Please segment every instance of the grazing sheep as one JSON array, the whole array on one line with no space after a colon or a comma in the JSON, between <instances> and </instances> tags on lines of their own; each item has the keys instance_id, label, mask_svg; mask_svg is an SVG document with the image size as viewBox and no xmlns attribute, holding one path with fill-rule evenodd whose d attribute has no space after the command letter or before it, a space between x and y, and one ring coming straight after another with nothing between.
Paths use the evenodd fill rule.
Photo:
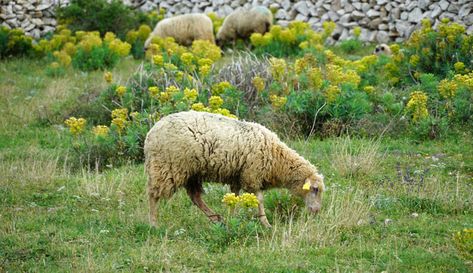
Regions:
<instances>
[{"instance_id":1,"label":"grazing sheep","mask_svg":"<svg viewBox=\"0 0 473 273\"><path fill-rule=\"evenodd\" d=\"M246 192L256 193L259 203L259 218L264 225L270 227L264 211L262 190L277 187L287 188L293 193L304 198L307 208L314 213L318 212L321 207L321 196L324 189L323 176L319 174L314 166L287 146L271 131L259 124L231 119L220 115L201 112L190 111L169 115L157 122L147 135L144 146L145 160L145 167L148 175L149 213L151 225L156 225L157 215L156 205L159 199L171 197L180 187L186 188L187 192L193 203L199 207L212 222L220 221L221 217L213 212L204 202L201 198L203 181L212 181L230 185L231 191L237 194L241 188Z\"/></svg>"},{"instance_id":2,"label":"grazing sheep","mask_svg":"<svg viewBox=\"0 0 473 273\"><path fill-rule=\"evenodd\" d=\"M252 33L259 33L263 34L268 31L272 25L273 20L273 16L270 10L262 6L258 6L248 10L249 9L239 8L226 17L220 29L217 34L217 44L221 45L226 42L230 41L234 42L238 38L249 38Z\"/></svg>"},{"instance_id":3,"label":"grazing sheep","mask_svg":"<svg viewBox=\"0 0 473 273\"><path fill-rule=\"evenodd\" d=\"M162 37L160 38L172 37L179 44L187 46L191 45L194 40L207 40L215 44L215 40L213 30L213 24L210 18L204 14L185 14L165 19L159 22L158 23L146 41L144 47L146 51L151 42L153 37Z\"/></svg>"},{"instance_id":4,"label":"grazing sheep","mask_svg":"<svg viewBox=\"0 0 473 273\"><path fill-rule=\"evenodd\" d=\"M390 47L386 44L378 44L373 52L373 54L378 55L378 56L383 54L387 56L391 56L391 51Z\"/></svg>"}]
</instances>

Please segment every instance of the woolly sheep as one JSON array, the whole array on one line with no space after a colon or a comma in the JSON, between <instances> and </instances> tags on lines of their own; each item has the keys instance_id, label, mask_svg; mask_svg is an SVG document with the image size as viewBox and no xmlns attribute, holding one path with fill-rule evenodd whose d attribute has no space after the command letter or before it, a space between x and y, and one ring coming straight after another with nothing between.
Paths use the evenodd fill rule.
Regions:
<instances>
[{"instance_id":1,"label":"woolly sheep","mask_svg":"<svg viewBox=\"0 0 473 273\"><path fill-rule=\"evenodd\" d=\"M170 37L174 38L177 43L183 45L187 46L191 45L194 40L207 40L215 44L213 29L213 24L210 18L204 14L185 14L165 19L159 22L158 23L146 41L144 47L146 51L151 42L153 37L159 37L163 38Z\"/></svg>"},{"instance_id":2,"label":"woolly sheep","mask_svg":"<svg viewBox=\"0 0 473 273\"><path fill-rule=\"evenodd\" d=\"M156 226L157 216L157 202L163 198L169 198L181 187L186 188L187 192L193 203L199 207L212 222L220 221L221 217L213 212L201 198L203 181L212 181L230 185L230 190L236 194L242 189L247 192L255 193L259 202L259 218L263 225L270 227L264 211L262 190L277 187L288 188L292 193L304 198L307 208L314 213L318 212L321 207L321 199L324 188L323 177L314 166L287 146L272 132L263 126L256 123L235 120L220 115L202 112L189 111L169 115L158 121L148 133L146 138L144 147L146 171L148 175L149 215L151 225Z\"/></svg>"},{"instance_id":3,"label":"woolly sheep","mask_svg":"<svg viewBox=\"0 0 473 273\"><path fill-rule=\"evenodd\" d=\"M220 29L217 34L217 44L221 45L226 42L230 41L234 41L238 38L246 38L250 37L252 33L259 33L263 34L268 31L272 25L273 20L273 16L270 10L262 6L258 6L248 10L249 9L239 8L226 17Z\"/></svg>"},{"instance_id":4,"label":"woolly sheep","mask_svg":"<svg viewBox=\"0 0 473 273\"><path fill-rule=\"evenodd\" d=\"M381 44L377 45L373 52L373 54L378 55L378 56L383 54L387 56L391 56L391 51L390 47L386 44L382 43L384 44Z\"/></svg>"}]
</instances>

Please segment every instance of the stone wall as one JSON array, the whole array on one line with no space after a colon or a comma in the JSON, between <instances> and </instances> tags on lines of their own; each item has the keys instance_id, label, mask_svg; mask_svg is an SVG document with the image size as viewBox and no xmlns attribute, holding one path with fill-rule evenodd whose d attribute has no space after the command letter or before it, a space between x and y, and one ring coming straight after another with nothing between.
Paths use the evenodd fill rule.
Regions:
<instances>
[{"instance_id":1,"label":"stone wall","mask_svg":"<svg viewBox=\"0 0 473 273\"><path fill-rule=\"evenodd\" d=\"M473 0L366 0L321 0L301 1L279 0L255 0L251 1L241 0L215 0L211 1L189 0L122 0L129 6L146 11L165 8L168 16L193 12L215 12L221 16L227 15L240 6L248 7L256 5L262 5L279 10L275 14L276 23L284 26L293 20L307 21L315 29L320 29L324 21L331 20L338 24L333 36L333 40L342 40L351 36L352 29L357 26L361 27L362 32L360 37L362 41L378 42L401 41L410 35L423 18L430 18L434 25L438 24L442 18L448 18L466 26L468 33L473 33ZM54 10L56 6L66 5L70 0L0 0L1 7L0 14L0 24L12 27L21 27L30 35L36 38L53 29L56 23L54 16Z\"/></svg>"}]
</instances>

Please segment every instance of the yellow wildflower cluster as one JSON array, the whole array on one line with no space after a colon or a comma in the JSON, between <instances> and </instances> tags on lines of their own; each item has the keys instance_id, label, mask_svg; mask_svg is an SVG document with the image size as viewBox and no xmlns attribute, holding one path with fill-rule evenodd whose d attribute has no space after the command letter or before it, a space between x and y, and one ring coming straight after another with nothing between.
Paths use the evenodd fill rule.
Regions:
<instances>
[{"instance_id":1,"label":"yellow wildflower cluster","mask_svg":"<svg viewBox=\"0 0 473 273\"><path fill-rule=\"evenodd\" d=\"M102 39L100 38L100 34L97 32L88 32L81 38L79 44L77 45L81 48L86 52L90 52L94 47L98 47L102 46Z\"/></svg>"},{"instance_id":2,"label":"yellow wildflower cluster","mask_svg":"<svg viewBox=\"0 0 473 273\"><path fill-rule=\"evenodd\" d=\"M119 132L121 132L125 127L127 123L128 109L124 108L120 108L112 111L111 115L112 119L112 124L116 126L117 127Z\"/></svg>"},{"instance_id":3,"label":"yellow wildflower cluster","mask_svg":"<svg viewBox=\"0 0 473 273\"><path fill-rule=\"evenodd\" d=\"M111 72L107 71L104 74L104 79L107 83L111 83L113 79L113 74Z\"/></svg>"},{"instance_id":4,"label":"yellow wildflower cluster","mask_svg":"<svg viewBox=\"0 0 473 273\"><path fill-rule=\"evenodd\" d=\"M353 70L346 70L344 73L342 67L338 66L339 65L328 64L327 67L327 78L331 83L333 85L347 84L351 84L355 86L355 87L358 86L361 81L361 77Z\"/></svg>"},{"instance_id":5,"label":"yellow wildflower cluster","mask_svg":"<svg viewBox=\"0 0 473 273\"><path fill-rule=\"evenodd\" d=\"M209 99L209 106L214 110L220 108L224 101L223 100L220 96L211 96Z\"/></svg>"},{"instance_id":6,"label":"yellow wildflower cluster","mask_svg":"<svg viewBox=\"0 0 473 273\"><path fill-rule=\"evenodd\" d=\"M270 68L272 76L276 81L280 81L281 82L284 78L286 72L287 66L286 62L284 59L280 59L272 57L270 60L270 64L271 66Z\"/></svg>"},{"instance_id":7,"label":"yellow wildflower cluster","mask_svg":"<svg viewBox=\"0 0 473 273\"><path fill-rule=\"evenodd\" d=\"M156 86L152 86L148 88L148 90L150 94L150 96L154 98L158 98L159 92L159 88Z\"/></svg>"},{"instance_id":8,"label":"yellow wildflower cluster","mask_svg":"<svg viewBox=\"0 0 473 273\"><path fill-rule=\"evenodd\" d=\"M453 234L453 240L460 253L466 256L468 259L473 260L473 228L466 228L461 231L459 231Z\"/></svg>"},{"instance_id":9,"label":"yellow wildflower cluster","mask_svg":"<svg viewBox=\"0 0 473 273\"><path fill-rule=\"evenodd\" d=\"M462 62L457 62L454 64L454 68L457 73L462 73L465 69L465 64Z\"/></svg>"},{"instance_id":10,"label":"yellow wildflower cluster","mask_svg":"<svg viewBox=\"0 0 473 273\"><path fill-rule=\"evenodd\" d=\"M55 56L56 58L63 67L68 67L71 63L72 59L71 57L66 51L62 50L60 51L55 51L53 54L54 58Z\"/></svg>"},{"instance_id":11,"label":"yellow wildflower cluster","mask_svg":"<svg viewBox=\"0 0 473 273\"><path fill-rule=\"evenodd\" d=\"M100 137L105 137L109 134L110 128L104 125L97 125L99 126L95 126L92 130L95 135L95 136Z\"/></svg>"},{"instance_id":12,"label":"yellow wildflower cluster","mask_svg":"<svg viewBox=\"0 0 473 273\"><path fill-rule=\"evenodd\" d=\"M275 109L279 109L283 107L286 103L287 101L287 97L274 95L271 95L269 99L272 105Z\"/></svg>"},{"instance_id":13,"label":"yellow wildflower cluster","mask_svg":"<svg viewBox=\"0 0 473 273\"><path fill-rule=\"evenodd\" d=\"M82 133L84 130L86 124L86 120L84 118L80 118L70 117L69 119L65 120L65 124L69 127L70 133L71 133L75 136L76 136Z\"/></svg>"},{"instance_id":14,"label":"yellow wildflower cluster","mask_svg":"<svg viewBox=\"0 0 473 273\"><path fill-rule=\"evenodd\" d=\"M373 86L369 85L367 87L366 85L363 89L366 93L370 94L374 93L375 89Z\"/></svg>"},{"instance_id":15,"label":"yellow wildflower cluster","mask_svg":"<svg viewBox=\"0 0 473 273\"><path fill-rule=\"evenodd\" d=\"M471 73L463 75L457 74L454 77L455 82L460 86L464 86L465 87L472 92L473 92L473 72L469 72Z\"/></svg>"},{"instance_id":16,"label":"yellow wildflower cluster","mask_svg":"<svg viewBox=\"0 0 473 273\"><path fill-rule=\"evenodd\" d=\"M125 86L121 86L121 85L119 86L115 89L116 93L119 97L122 97L125 93L127 89Z\"/></svg>"},{"instance_id":17,"label":"yellow wildflower cluster","mask_svg":"<svg viewBox=\"0 0 473 273\"><path fill-rule=\"evenodd\" d=\"M438 90L441 96L447 99L453 98L455 95L458 87L457 83L453 80L443 79L445 80L440 81L439 85L438 86Z\"/></svg>"},{"instance_id":18,"label":"yellow wildflower cluster","mask_svg":"<svg viewBox=\"0 0 473 273\"><path fill-rule=\"evenodd\" d=\"M265 87L265 83L264 79L258 76L256 76L252 79L252 83L255 88L258 91L256 92L261 92L263 91Z\"/></svg>"},{"instance_id":19,"label":"yellow wildflower cluster","mask_svg":"<svg viewBox=\"0 0 473 273\"><path fill-rule=\"evenodd\" d=\"M272 42L273 36L271 33L272 32L268 32L263 35L259 33L253 33L250 37L251 44L257 47L261 47L269 45Z\"/></svg>"},{"instance_id":20,"label":"yellow wildflower cluster","mask_svg":"<svg viewBox=\"0 0 473 273\"><path fill-rule=\"evenodd\" d=\"M428 98L426 94L420 91L416 91L411 93L410 98L407 104L407 110L411 112L413 117L413 121L416 122L428 117L427 102Z\"/></svg>"},{"instance_id":21,"label":"yellow wildflower cluster","mask_svg":"<svg viewBox=\"0 0 473 273\"><path fill-rule=\"evenodd\" d=\"M206 15L212 20L214 28L214 32L217 33L222 25L224 19L220 17L214 12L211 12Z\"/></svg>"},{"instance_id":22,"label":"yellow wildflower cluster","mask_svg":"<svg viewBox=\"0 0 473 273\"><path fill-rule=\"evenodd\" d=\"M336 27L336 23L335 23L331 21L324 21L322 25L324 32L324 36L329 37L331 36Z\"/></svg>"},{"instance_id":23,"label":"yellow wildflower cluster","mask_svg":"<svg viewBox=\"0 0 473 273\"><path fill-rule=\"evenodd\" d=\"M308 72L309 82L310 86L315 90L320 90L323 84L323 76L321 71L318 67L314 67Z\"/></svg>"},{"instance_id":24,"label":"yellow wildflower cluster","mask_svg":"<svg viewBox=\"0 0 473 273\"><path fill-rule=\"evenodd\" d=\"M216 45L206 40L197 40L192 43L191 51L198 59L204 58L212 60L214 62L220 59L221 57L221 49Z\"/></svg>"},{"instance_id":25,"label":"yellow wildflower cluster","mask_svg":"<svg viewBox=\"0 0 473 273\"><path fill-rule=\"evenodd\" d=\"M137 29L139 30L132 30L126 33L126 40L129 44L133 44L138 40L145 41L150 34L152 30L151 29L148 25L142 25Z\"/></svg>"},{"instance_id":26,"label":"yellow wildflower cluster","mask_svg":"<svg viewBox=\"0 0 473 273\"><path fill-rule=\"evenodd\" d=\"M357 28L356 26L353 30L353 35L356 37L354 38L359 38L359 37L361 34L361 28L357 26Z\"/></svg>"},{"instance_id":27,"label":"yellow wildflower cluster","mask_svg":"<svg viewBox=\"0 0 473 273\"><path fill-rule=\"evenodd\" d=\"M193 88L194 89L185 88L184 91L184 97L187 101L192 102L193 102L197 99L198 95L198 91L197 90Z\"/></svg>"},{"instance_id":28,"label":"yellow wildflower cluster","mask_svg":"<svg viewBox=\"0 0 473 273\"><path fill-rule=\"evenodd\" d=\"M117 55L122 57L126 56L130 53L131 47L131 46L129 43L125 42L123 42L119 39L113 39L108 45L108 46L112 52L116 53Z\"/></svg>"},{"instance_id":29,"label":"yellow wildflower cluster","mask_svg":"<svg viewBox=\"0 0 473 273\"><path fill-rule=\"evenodd\" d=\"M188 52L183 53L180 57L180 59L185 66L191 66L193 62L194 58L193 54Z\"/></svg>"},{"instance_id":30,"label":"yellow wildflower cluster","mask_svg":"<svg viewBox=\"0 0 473 273\"><path fill-rule=\"evenodd\" d=\"M259 203L257 197L252 193L244 193L240 196L236 196L235 193L228 193L223 196L222 202L229 207L232 208L239 206L247 208L254 208L258 207Z\"/></svg>"},{"instance_id":31,"label":"yellow wildflower cluster","mask_svg":"<svg viewBox=\"0 0 473 273\"><path fill-rule=\"evenodd\" d=\"M232 86L229 82L225 81L221 82L212 85L211 91L212 89L212 95L218 96L222 94L225 90L232 87Z\"/></svg>"},{"instance_id":32,"label":"yellow wildflower cluster","mask_svg":"<svg viewBox=\"0 0 473 273\"><path fill-rule=\"evenodd\" d=\"M339 86L335 85L329 85L329 87L325 90L325 94L324 94L326 99L328 103L331 103L335 101L340 93L341 93L341 90Z\"/></svg>"}]
</instances>

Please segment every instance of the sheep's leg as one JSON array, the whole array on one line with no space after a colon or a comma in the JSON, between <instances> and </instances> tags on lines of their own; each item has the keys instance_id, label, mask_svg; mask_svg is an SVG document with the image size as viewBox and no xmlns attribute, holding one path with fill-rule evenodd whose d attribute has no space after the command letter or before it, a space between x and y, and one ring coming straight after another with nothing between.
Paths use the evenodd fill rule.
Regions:
<instances>
[{"instance_id":1,"label":"sheep's leg","mask_svg":"<svg viewBox=\"0 0 473 273\"><path fill-rule=\"evenodd\" d=\"M149 221L151 226L156 227L157 225L157 205L158 199L154 191L150 189L149 192Z\"/></svg>"},{"instance_id":2,"label":"sheep's leg","mask_svg":"<svg viewBox=\"0 0 473 273\"><path fill-rule=\"evenodd\" d=\"M258 206L258 216L260 220L260 221L265 227L270 228L271 228L271 226L266 216L264 208L264 202L263 193L260 191L257 192Z\"/></svg>"},{"instance_id":3,"label":"sheep's leg","mask_svg":"<svg viewBox=\"0 0 473 273\"><path fill-rule=\"evenodd\" d=\"M192 178L188 180L186 187L186 189L188 194L193 203L201 210L202 210L207 217L213 222L218 222L222 220L222 217L211 210L207 205L202 199L201 195L202 195L203 190L201 182L197 179L196 178Z\"/></svg>"},{"instance_id":4,"label":"sheep's leg","mask_svg":"<svg viewBox=\"0 0 473 273\"><path fill-rule=\"evenodd\" d=\"M240 191L241 187L239 184L233 183L231 185L230 183L230 188L231 192L235 194L237 196L238 196Z\"/></svg>"}]
</instances>

